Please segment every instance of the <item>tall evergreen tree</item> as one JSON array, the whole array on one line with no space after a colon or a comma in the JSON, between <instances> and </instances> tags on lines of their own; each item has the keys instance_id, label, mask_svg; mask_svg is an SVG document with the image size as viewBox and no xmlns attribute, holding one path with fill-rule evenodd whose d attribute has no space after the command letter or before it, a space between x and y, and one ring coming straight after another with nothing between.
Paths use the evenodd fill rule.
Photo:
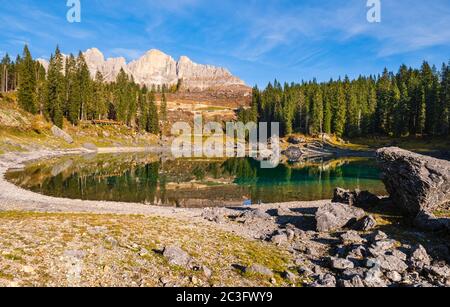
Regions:
<instances>
[{"instance_id":1,"label":"tall evergreen tree","mask_svg":"<svg viewBox=\"0 0 450 307\"><path fill-rule=\"evenodd\" d=\"M27 45L25 45L23 52L23 60L20 64L19 72L19 76L18 101L20 106L25 110L31 113L36 114L38 110L36 103L36 77L35 64L32 57Z\"/></svg>"},{"instance_id":2,"label":"tall evergreen tree","mask_svg":"<svg viewBox=\"0 0 450 307\"><path fill-rule=\"evenodd\" d=\"M58 47L57 47L53 56L52 54L50 61L47 76L47 82L46 95L47 95L45 108L45 112L48 118L57 126L61 128L63 127L63 107L65 99L64 84L64 76L62 72L63 68L63 57Z\"/></svg>"}]
</instances>

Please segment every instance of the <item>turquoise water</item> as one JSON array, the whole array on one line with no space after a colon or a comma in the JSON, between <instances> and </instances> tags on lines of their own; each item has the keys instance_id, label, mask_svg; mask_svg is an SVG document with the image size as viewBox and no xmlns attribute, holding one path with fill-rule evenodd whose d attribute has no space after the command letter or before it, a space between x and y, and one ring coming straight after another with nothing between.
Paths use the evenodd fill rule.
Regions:
<instances>
[{"instance_id":1,"label":"turquoise water","mask_svg":"<svg viewBox=\"0 0 450 307\"><path fill-rule=\"evenodd\" d=\"M260 163L251 159L206 160L164 159L154 155L136 154L99 155L80 157L67 157L31 164L23 170L11 171L6 176L8 180L26 189L45 195L75 199L132 202L157 205L187 207L224 206L264 203L331 199L335 187L366 190L378 194L385 194L384 186L379 179L379 173L374 160L350 158L320 162L297 164L283 164L274 169L260 169Z\"/></svg>"}]
</instances>

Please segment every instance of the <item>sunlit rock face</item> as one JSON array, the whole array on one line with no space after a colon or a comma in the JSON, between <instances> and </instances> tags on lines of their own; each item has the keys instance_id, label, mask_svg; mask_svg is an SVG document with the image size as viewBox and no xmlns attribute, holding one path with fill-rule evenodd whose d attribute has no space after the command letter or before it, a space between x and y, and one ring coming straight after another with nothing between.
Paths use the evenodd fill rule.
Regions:
<instances>
[{"instance_id":1,"label":"sunlit rock face","mask_svg":"<svg viewBox=\"0 0 450 307\"><path fill-rule=\"evenodd\" d=\"M109 58L105 61L104 55L96 48L89 49L83 54L90 71L92 79L94 78L97 72L101 72L103 76L105 81L110 82L115 81L117 76L122 68L126 73L130 75L131 73L128 68L125 58L121 57L115 58Z\"/></svg>"},{"instance_id":2,"label":"sunlit rock face","mask_svg":"<svg viewBox=\"0 0 450 307\"><path fill-rule=\"evenodd\" d=\"M139 59L131 62L128 66L132 75L137 83L149 86L153 85L176 84L178 80L177 73L177 62L171 57L158 50L152 49Z\"/></svg>"},{"instance_id":3,"label":"sunlit rock face","mask_svg":"<svg viewBox=\"0 0 450 307\"><path fill-rule=\"evenodd\" d=\"M177 84L179 80L182 80L183 88L193 90L203 90L211 88L224 88L239 85L246 85L243 81L231 74L227 69L208 65L203 65L195 63L185 56L183 56L177 61L170 56L158 50L154 49L148 51L142 57L127 64L126 60L122 57L105 59L103 53L96 48L91 48L83 53L93 79L97 72L101 72L105 81L110 82L114 81L122 68L128 75L133 77L136 83L150 87L154 86L171 85ZM37 59L47 70L48 66L48 61L41 59Z\"/></svg>"}]
</instances>

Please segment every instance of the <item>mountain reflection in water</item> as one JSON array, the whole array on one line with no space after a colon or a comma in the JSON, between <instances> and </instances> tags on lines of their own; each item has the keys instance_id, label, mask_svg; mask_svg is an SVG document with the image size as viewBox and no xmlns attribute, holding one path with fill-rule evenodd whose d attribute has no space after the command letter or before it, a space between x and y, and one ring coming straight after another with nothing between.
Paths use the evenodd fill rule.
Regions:
<instances>
[{"instance_id":1,"label":"mountain reflection in water","mask_svg":"<svg viewBox=\"0 0 450 307\"><path fill-rule=\"evenodd\" d=\"M23 170L8 172L6 177L9 181L26 189L45 195L75 199L132 202L156 205L187 207L232 206L253 203L267 203L297 201L306 201L332 198L334 187L367 190L379 194L385 194L384 186L379 179L379 172L373 159L353 158L297 164L282 164L274 169L261 169L259 162L249 158L234 158L226 160L184 159L169 159L141 153L137 154L94 155L88 156L66 157L30 164Z\"/></svg>"}]
</instances>

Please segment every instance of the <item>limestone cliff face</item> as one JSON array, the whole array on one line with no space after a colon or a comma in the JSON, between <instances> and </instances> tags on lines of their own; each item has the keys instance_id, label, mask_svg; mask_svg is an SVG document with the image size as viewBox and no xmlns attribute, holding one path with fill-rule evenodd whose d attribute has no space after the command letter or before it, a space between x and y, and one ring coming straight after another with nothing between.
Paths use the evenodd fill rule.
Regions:
<instances>
[{"instance_id":1,"label":"limestone cliff face","mask_svg":"<svg viewBox=\"0 0 450 307\"><path fill-rule=\"evenodd\" d=\"M171 57L158 50L153 50L149 51L142 57L132 62L128 65L130 72L134 76L135 82L149 86L153 85L174 84L178 83L177 70L177 62Z\"/></svg>"},{"instance_id":2,"label":"limestone cliff face","mask_svg":"<svg viewBox=\"0 0 450 307\"><path fill-rule=\"evenodd\" d=\"M234 76L226 69L209 65L203 65L195 63L185 56L183 56L177 61L170 56L156 49L152 49L140 58L127 64L126 60L122 57L105 59L101 51L96 48L92 48L83 53L93 79L97 72L101 72L105 81L110 82L115 81L117 76L121 69L134 78L135 82L142 85L152 86L177 84L178 80L182 79L182 83L184 88L192 90L205 90L211 88L225 88L235 86L245 86L245 82ZM44 67L48 67L48 62L39 58Z\"/></svg>"},{"instance_id":3,"label":"limestone cliff face","mask_svg":"<svg viewBox=\"0 0 450 307\"><path fill-rule=\"evenodd\" d=\"M117 58L109 58L105 60L104 56L97 48L93 48L87 50L84 54L85 59L90 71L92 79L94 78L97 72L101 72L103 76L105 81L110 82L115 81L117 76L121 69L124 69L125 72L130 75L131 73L128 68L125 58L121 57Z\"/></svg>"}]
</instances>

